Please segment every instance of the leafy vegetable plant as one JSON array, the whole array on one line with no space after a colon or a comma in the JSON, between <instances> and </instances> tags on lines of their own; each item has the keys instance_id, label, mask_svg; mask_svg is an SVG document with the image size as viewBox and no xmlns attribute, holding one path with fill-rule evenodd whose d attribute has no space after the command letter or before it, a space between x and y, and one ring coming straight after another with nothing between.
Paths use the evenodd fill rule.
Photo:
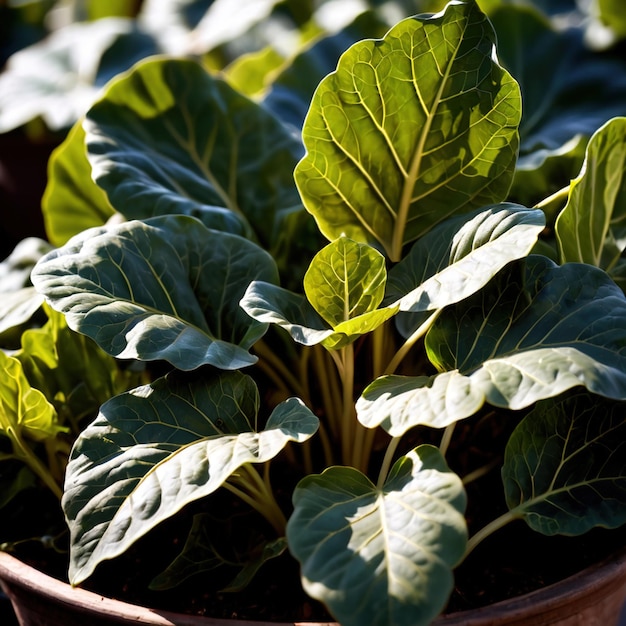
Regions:
<instances>
[{"instance_id":1,"label":"leafy vegetable plant","mask_svg":"<svg viewBox=\"0 0 626 626\"><path fill-rule=\"evenodd\" d=\"M626 299L624 295L625 118L608 113L588 134L567 135L563 127L542 146L535 138L544 112L535 110L532 122L522 117L523 87L497 59L494 26L474 1L451 1L443 11L404 18L377 39L362 39L348 47L316 88L300 131L278 94L294 85L288 68L256 102L191 59L150 58L114 80L55 155L44 209L51 225L58 224L68 197L87 215L119 213L124 218L82 230L40 259L32 273L33 286L70 326L115 358L147 362L154 379L106 401L75 442L65 477L63 505L71 535L70 582L78 584L192 502L230 491L266 521L269 527L248 550L231 588L239 588L269 559L288 553L300 563L303 589L343 624L428 624L444 610L454 584L454 568L489 535L513 520L523 520L538 533L577 535L597 526L616 528L626 521L625 419L626 383ZM161 589L221 562L199 518L182 553L152 584ZM587 146L579 176L562 190L527 208L515 199L525 179L543 191L553 161L569 141L571 161ZM481 504L487 511L496 499L506 499L506 511L471 533L466 519L467 485L500 468L503 488ZM497 430L515 424L503 448L496 437L474 458L470 432L479 417ZM523 12L534 33L550 31L534 14ZM299 64L315 57L322 41L301 54ZM285 500L285 474L300 479Z\"/></svg>"}]
</instances>

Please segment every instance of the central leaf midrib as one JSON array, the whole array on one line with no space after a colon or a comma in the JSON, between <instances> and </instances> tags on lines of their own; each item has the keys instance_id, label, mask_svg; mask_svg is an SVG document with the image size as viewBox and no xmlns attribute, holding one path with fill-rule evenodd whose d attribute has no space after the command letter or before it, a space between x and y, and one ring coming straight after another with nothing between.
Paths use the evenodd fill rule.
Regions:
<instances>
[{"instance_id":1,"label":"central leaf midrib","mask_svg":"<svg viewBox=\"0 0 626 626\"><path fill-rule=\"evenodd\" d=\"M405 183L403 188L395 226L392 238L392 244L390 254L392 260L400 261L405 231L415 183L420 172L424 148L429 132L445 88L458 53L467 27L466 22L462 33L447 65L446 70L440 82L439 87L429 114L427 115L425 124L419 139L418 144L412 159L408 174L405 178ZM418 94L419 90L414 78L413 83Z\"/></svg>"}]
</instances>

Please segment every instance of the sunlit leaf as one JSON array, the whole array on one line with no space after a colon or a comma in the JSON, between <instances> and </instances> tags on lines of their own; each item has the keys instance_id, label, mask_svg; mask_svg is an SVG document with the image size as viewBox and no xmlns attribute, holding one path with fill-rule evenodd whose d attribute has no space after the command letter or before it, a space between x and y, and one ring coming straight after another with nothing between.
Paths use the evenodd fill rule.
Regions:
<instances>
[{"instance_id":1,"label":"sunlit leaf","mask_svg":"<svg viewBox=\"0 0 626 626\"><path fill-rule=\"evenodd\" d=\"M109 203L105 193L91 180L91 167L86 157L85 134L80 120L74 126L64 141L51 155L48 167L48 183L42 201L42 209L48 239L57 247L63 245L73 236L89 228L103 225L115 212Z\"/></svg>"},{"instance_id":2,"label":"sunlit leaf","mask_svg":"<svg viewBox=\"0 0 626 626\"><path fill-rule=\"evenodd\" d=\"M485 402L498 407L522 409L542 399L556 396L573 387L584 386L591 392L613 399L626 400L626 296L604 272L585 264L567 264L560 267L543 257L531 256L524 262L504 269L487 287L468 299L445 309L426 336L426 347L429 357L440 373L432 376L404 377L383 377L369 385L357 403L358 419L368 427L382 425L391 435L398 436L420 423L440 428L474 414Z\"/></svg>"},{"instance_id":3,"label":"sunlit leaf","mask_svg":"<svg viewBox=\"0 0 626 626\"><path fill-rule=\"evenodd\" d=\"M579 261L600 267L610 273L618 263L623 252L626 248L626 117L618 117L611 120L595 133L588 144L584 163L579 177L572 181L567 204L556 220L556 230L562 262Z\"/></svg>"},{"instance_id":4,"label":"sunlit leaf","mask_svg":"<svg viewBox=\"0 0 626 626\"><path fill-rule=\"evenodd\" d=\"M335 328L340 324L365 313L375 310L383 299L387 274L384 257L370 246L353 241L345 237L341 237L325 247L314 257L304 278L304 289L308 300L326 322Z\"/></svg>"},{"instance_id":5,"label":"sunlit leaf","mask_svg":"<svg viewBox=\"0 0 626 626\"><path fill-rule=\"evenodd\" d=\"M412 626L427 625L444 607L453 586L452 568L464 553L467 536L464 517L465 493L460 480L448 467L437 449L430 446L420 446L397 461L383 486L378 488L364 475L351 467L331 467L320 475L310 475L301 481L294 492L294 512L288 523L287 534L290 550L301 563L303 587L313 597L323 601L343 626L356 626L366 623L375 626L401 625Z\"/></svg>"},{"instance_id":6,"label":"sunlit leaf","mask_svg":"<svg viewBox=\"0 0 626 626\"><path fill-rule=\"evenodd\" d=\"M444 13L431 16L421 15L398 23L382 40L358 42L342 55L336 71L324 79L316 91L302 131L307 153L296 169L295 178L307 209L314 215L322 232L330 241L344 234L352 239L382 246L391 260L398 261L404 245L426 233L430 228L451 215L504 199L512 181L517 148L517 128L521 112L519 89L516 82L493 60L495 35L488 20L474 3L449 4Z\"/></svg>"},{"instance_id":7,"label":"sunlit leaf","mask_svg":"<svg viewBox=\"0 0 626 626\"><path fill-rule=\"evenodd\" d=\"M269 417L263 429L255 430L259 401L257 388L252 379L237 372L222 373L213 377L205 371L195 375L172 375L113 399L103 405L99 417L81 434L74 448L67 470L63 503L71 533L71 554L70 579L75 585L88 577L100 561L121 554L135 541L186 505L215 491L239 468L246 463L262 463L275 457L290 441L303 442L317 431L318 419L299 400L292 398L278 405Z\"/></svg>"},{"instance_id":8,"label":"sunlit leaf","mask_svg":"<svg viewBox=\"0 0 626 626\"><path fill-rule=\"evenodd\" d=\"M104 350L113 356L146 360L164 359L181 369L188 370L209 363L224 369L235 369L256 362L248 350L265 331L265 327L252 319L239 307L238 302L250 282L256 279L277 281L276 265L266 252L254 244L238 236L209 230L195 218L179 215L125 223L114 227L88 230L42 259L33 272L33 281L54 308L66 314L70 327L93 338Z\"/></svg>"}]
</instances>

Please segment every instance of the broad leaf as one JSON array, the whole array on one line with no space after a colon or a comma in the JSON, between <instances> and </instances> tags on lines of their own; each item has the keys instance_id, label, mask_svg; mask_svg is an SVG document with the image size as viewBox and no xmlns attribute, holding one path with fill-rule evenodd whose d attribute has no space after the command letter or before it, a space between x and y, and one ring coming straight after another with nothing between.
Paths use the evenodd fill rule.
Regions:
<instances>
[{"instance_id":1,"label":"broad leaf","mask_svg":"<svg viewBox=\"0 0 626 626\"><path fill-rule=\"evenodd\" d=\"M259 401L257 388L252 379L237 372L222 373L212 377L206 371L193 375L170 375L152 384L116 397L103 405L99 417L78 438L67 468L63 505L71 533L71 551L70 580L76 584L87 578L101 561L121 554L135 541L186 505L215 491L241 466L248 463L262 463L273 459L290 441L303 442L316 432L319 420L299 400L292 398L278 405L261 431L255 429Z\"/></svg>"},{"instance_id":2,"label":"broad leaf","mask_svg":"<svg viewBox=\"0 0 626 626\"><path fill-rule=\"evenodd\" d=\"M579 393L554 401L546 401L537 405L516 428L507 445L502 473L508 507L512 512L524 518L531 528L544 534L580 535L597 526L616 528L626 522L626 403L603 400L585 393Z\"/></svg>"},{"instance_id":3,"label":"broad leaf","mask_svg":"<svg viewBox=\"0 0 626 626\"><path fill-rule=\"evenodd\" d=\"M353 239L381 246L392 260L399 261L403 246L425 234L430 228L451 215L504 199L512 181L517 147L517 127L521 112L519 86L494 60L494 34L490 24L474 2L449 4L444 13L407 19L392 28L383 40L358 42L342 55L336 71L325 78L316 90L302 133L307 153L296 169L295 178L306 207L315 217L322 232L331 241L343 234Z\"/></svg>"},{"instance_id":4,"label":"broad leaf","mask_svg":"<svg viewBox=\"0 0 626 626\"><path fill-rule=\"evenodd\" d=\"M584 163L579 177L572 181L567 204L556 220L556 231L562 262L579 261L600 267L611 274L626 247L626 117L612 119L595 133L588 144Z\"/></svg>"},{"instance_id":5,"label":"broad leaf","mask_svg":"<svg viewBox=\"0 0 626 626\"><path fill-rule=\"evenodd\" d=\"M313 259L304 277L304 289L308 300L324 320L334 328L340 324L358 316L375 310L383 300L387 275L384 257L370 246L353 241L345 237L341 237L321 250Z\"/></svg>"},{"instance_id":6,"label":"broad leaf","mask_svg":"<svg viewBox=\"0 0 626 626\"><path fill-rule=\"evenodd\" d=\"M235 91L225 82L211 76L197 63L190 60L147 60L110 85L103 98L88 112L85 124L88 156L96 183L105 190L113 207L128 218L144 219L156 215L183 213L197 217L211 228L257 237L264 246L275 251L283 223L293 211L302 210L292 177L293 168L302 150L300 142L271 114Z\"/></svg>"},{"instance_id":7,"label":"broad leaf","mask_svg":"<svg viewBox=\"0 0 626 626\"><path fill-rule=\"evenodd\" d=\"M323 601L343 626L355 626L367 623L373 626L418 626L428 624L444 607L453 586L452 569L464 553L467 536L464 517L465 493L459 477L449 470L439 451L431 446L420 446L397 461L384 485L378 489L365 475L350 467L331 467L322 474L308 476L299 483L293 495L294 512L288 523L287 536L291 553L301 562L303 587L313 597Z\"/></svg>"},{"instance_id":8,"label":"broad leaf","mask_svg":"<svg viewBox=\"0 0 626 626\"><path fill-rule=\"evenodd\" d=\"M51 155L48 166L48 182L42 201L42 208L47 236L51 243L58 247L63 245L73 236L89 228L103 225L115 212L109 203L105 193L91 180L91 167L86 157L85 134L80 120L74 126L64 141Z\"/></svg>"},{"instance_id":9,"label":"broad leaf","mask_svg":"<svg viewBox=\"0 0 626 626\"><path fill-rule=\"evenodd\" d=\"M205 363L225 369L235 369L256 362L247 349L265 332L265 327L252 319L237 305L249 283L256 279L277 281L275 264L266 252L251 242L237 236L209 230L196 219L181 215L125 223L115 227L88 230L42 259L33 272L33 282L54 308L66 314L70 327L93 338L104 350L113 356L146 360L164 359L180 369L191 370Z\"/></svg>"},{"instance_id":10,"label":"broad leaf","mask_svg":"<svg viewBox=\"0 0 626 626\"><path fill-rule=\"evenodd\" d=\"M508 262L527 256L545 225L545 218L541 211L527 209L514 204L505 203L482 208L472 213L452 218L438 225L413 245L408 255L389 272L386 302L399 301L400 311L418 313L440 309L470 296L488 283ZM401 324L408 335L407 322Z\"/></svg>"},{"instance_id":11,"label":"broad leaf","mask_svg":"<svg viewBox=\"0 0 626 626\"><path fill-rule=\"evenodd\" d=\"M505 268L487 287L468 299L445 309L426 336L428 356L441 373L428 377L385 377L372 382L357 403L358 419L368 427L381 426L395 437L420 424L442 427L474 414L485 402L498 407L522 409L541 399L556 396L573 387L583 385L591 392L613 399L626 399L626 296L603 271L584 264L569 264L559 267L544 257L530 256L525 261Z\"/></svg>"}]
</instances>

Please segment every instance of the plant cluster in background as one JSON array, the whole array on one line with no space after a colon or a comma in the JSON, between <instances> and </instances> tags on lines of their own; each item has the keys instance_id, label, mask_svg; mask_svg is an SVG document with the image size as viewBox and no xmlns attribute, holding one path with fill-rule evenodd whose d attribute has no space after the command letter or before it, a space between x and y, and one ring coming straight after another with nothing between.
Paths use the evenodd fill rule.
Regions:
<instances>
[{"instance_id":1,"label":"plant cluster in background","mask_svg":"<svg viewBox=\"0 0 626 626\"><path fill-rule=\"evenodd\" d=\"M32 123L36 116L57 130L77 120L51 159L43 210L49 242L28 241L2 264L3 298L0 331L4 372L0 410L5 441L4 494L32 488L36 477L57 495L72 441L61 504L71 533L70 580L77 584L192 502L227 490L251 508L257 543L242 550L231 589L239 589L268 559L295 557L302 567L302 586L343 624L427 624L444 609L454 583L454 568L497 529L519 518L541 534L580 535L597 526L616 528L626 521L625 431L626 371L626 70L623 21L615 3L599 1L584 12L573 3L443 2L241 2L241 20L222 2L143 2L132 16L67 25L88 29L123 24L125 42L90 60L90 93L61 122L44 112L0 102L0 125ZM200 515L179 557L152 582L163 589L227 560L202 531L210 522ZM506 501L506 510L480 528L468 528L466 486L500 470L503 488L491 499ZM514 422L507 444L472 456L472 419L477 416L497 430ZM29 83L12 57L1 80ZM279 495L285 472L299 481L286 503ZM23 54L49 46L60 29ZM76 52L64 38L63 66ZM146 43L150 57L131 67Z\"/></svg>"}]
</instances>

